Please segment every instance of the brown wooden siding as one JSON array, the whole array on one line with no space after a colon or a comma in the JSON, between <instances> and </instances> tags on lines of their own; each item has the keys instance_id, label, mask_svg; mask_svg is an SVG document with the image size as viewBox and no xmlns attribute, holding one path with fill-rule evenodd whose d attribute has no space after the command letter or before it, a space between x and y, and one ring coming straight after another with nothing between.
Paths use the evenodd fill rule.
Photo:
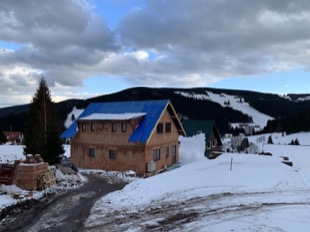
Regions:
<instances>
[{"instance_id":1,"label":"brown wooden siding","mask_svg":"<svg viewBox=\"0 0 310 232\"><path fill-rule=\"evenodd\" d=\"M71 140L71 161L77 166L82 168L112 170L121 171L128 170L132 170L140 174L143 174L147 172L147 164L149 161L153 161L153 149L160 149L160 159L156 161L156 171L161 170L162 168L171 166L173 163L171 152L172 146L176 145L176 162L179 162L178 145L178 139L179 135L176 127L167 110L166 109L160 119L159 123L163 123L163 134L157 134L156 126L147 144L144 144L128 142L128 139L132 133L137 123L131 121L79 121L78 124L79 131L75 137ZM116 153L115 159L109 159L109 149L114 149ZM166 133L165 128L165 123L171 123L171 132ZM96 156L90 156L89 151L91 148L96 148ZM116 132L112 132L112 122L116 124ZM122 123L126 123L126 132L122 132ZM165 154L166 147L169 147L169 156ZM82 130L82 123L85 123L86 127L85 131ZM90 129L93 123L93 131Z\"/></svg>"}]
</instances>

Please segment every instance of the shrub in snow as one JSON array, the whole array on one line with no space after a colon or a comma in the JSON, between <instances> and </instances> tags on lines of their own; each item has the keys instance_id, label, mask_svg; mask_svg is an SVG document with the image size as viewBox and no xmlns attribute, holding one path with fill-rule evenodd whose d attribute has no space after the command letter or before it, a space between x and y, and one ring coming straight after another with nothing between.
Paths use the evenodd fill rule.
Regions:
<instances>
[{"instance_id":1,"label":"shrub in snow","mask_svg":"<svg viewBox=\"0 0 310 232\"><path fill-rule=\"evenodd\" d=\"M290 145L300 145L299 141L296 137L296 139L291 141L289 144Z\"/></svg>"},{"instance_id":2,"label":"shrub in snow","mask_svg":"<svg viewBox=\"0 0 310 232\"><path fill-rule=\"evenodd\" d=\"M269 144L273 144L272 136L270 135L268 138L267 144L268 143Z\"/></svg>"},{"instance_id":3,"label":"shrub in snow","mask_svg":"<svg viewBox=\"0 0 310 232\"><path fill-rule=\"evenodd\" d=\"M231 140L231 145L233 149L237 149L241 144L244 138L245 138L244 134L240 134L240 135L232 137Z\"/></svg>"},{"instance_id":4,"label":"shrub in snow","mask_svg":"<svg viewBox=\"0 0 310 232\"><path fill-rule=\"evenodd\" d=\"M240 153L242 151L246 151L246 149L250 146L248 138L243 138L243 141L242 139L241 143L237 148L237 149Z\"/></svg>"}]
</instances>

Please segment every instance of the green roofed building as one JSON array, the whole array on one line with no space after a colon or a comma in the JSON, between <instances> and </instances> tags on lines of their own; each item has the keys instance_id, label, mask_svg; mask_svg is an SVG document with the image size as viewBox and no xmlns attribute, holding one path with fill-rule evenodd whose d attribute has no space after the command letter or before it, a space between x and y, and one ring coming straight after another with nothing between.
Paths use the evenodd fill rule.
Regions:
<instances>
[{"instance_id":1,"label":"green roofed building","mask_svg":"<svg viewBox=\"0 0 310 232\"><path fill-rule=\"evenodd\" d=\"M205 148L205 153L204 155L208 158L214 158L220 154L222 143L220 136L214 121L204 120L187 120L183 122L183 127L186 133L187 137L190 137L196 135L200 133L204 133L205 135L205 139L206 143Z\"/></svg>"}]
</instances>

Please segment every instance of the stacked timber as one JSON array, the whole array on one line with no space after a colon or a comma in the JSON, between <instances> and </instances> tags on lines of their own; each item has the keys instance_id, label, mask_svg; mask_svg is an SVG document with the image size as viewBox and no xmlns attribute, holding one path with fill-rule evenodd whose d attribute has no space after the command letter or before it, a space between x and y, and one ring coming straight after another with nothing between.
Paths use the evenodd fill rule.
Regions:
<instances>
[{"instance_id":1,"label":"stacked timber","mask_svg":"<svg viewBox=\"0 0 310 232\"><path fill-rule=\"evenodd\" d=\"M16 175L16 185L22 189L30 190L34 190L38 189L38 178L43 174L49 172L48 168L48 164L47 162L43 162L43 159L38 155L32 156L34 155L27 155L26 160L25 162L22 162L18 165Z\"/></svg>"}]
</instances>

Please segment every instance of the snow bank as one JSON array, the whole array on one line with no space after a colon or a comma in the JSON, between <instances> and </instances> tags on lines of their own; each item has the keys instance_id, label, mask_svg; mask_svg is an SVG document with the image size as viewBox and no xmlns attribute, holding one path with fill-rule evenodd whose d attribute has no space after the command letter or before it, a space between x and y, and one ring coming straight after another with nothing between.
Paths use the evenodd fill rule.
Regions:
<instances>
[{"instance_id":1,"label":"snow bank","mask_svg":"<svg viewBox=\"0 0 310 232\"><path fill-rule=\"evenodd\" d=\"M205 150L205 136L204 132L199 134L191 137L186 137L180 136L179 139L180 143L179 152L179 157L180 161L183 165L197 161L201 160L205 160L204 152Z\"/></svg>"},{"instance_id":2,"label":"snow bank","mask_svg":"<svg viewBox=\"0 0 310 232\"><path fill-rule=\"evenodd\" d=\"M251 191L260 191L275 190L280 183L286 180L289 175L300 175L290 168L283 164L275 157L251 155L230 154L226 153L214 160L202 159L196 162L190 163L175 170L158 175L153 177L132 182L126 186L123 190L116 192L110 194L98 201L95 208L104 208L108 201L112 208L137 206L149 203L153 201L175 201L188 199L222 192ZM231 159L233 159L232 172L230 169ZM285 186L289 189L289 184Z\"/></svg>"}]
</instances>

